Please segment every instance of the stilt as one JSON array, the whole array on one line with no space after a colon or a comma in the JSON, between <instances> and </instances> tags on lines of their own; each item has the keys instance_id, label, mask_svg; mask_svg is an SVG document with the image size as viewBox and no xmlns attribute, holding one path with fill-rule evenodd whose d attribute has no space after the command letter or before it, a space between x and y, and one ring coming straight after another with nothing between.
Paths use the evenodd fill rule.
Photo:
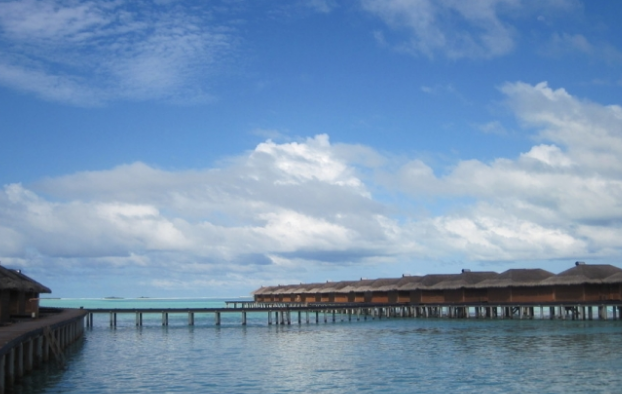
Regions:
<instances>
[{"instance_id":1,"label":"stilt","mask_svg":"<svg viewBox=\"0 0 622 394\"><path fill-rule=\"evenodd\" d=\"M219 312L215 312L215 325L220 326L221 324L221 313Z\"/></svg>"},{"instance_id":2,"label":"stilt","mask_svg":"<svg viewBox=\"0 0 622 394\"><path fill-rule=\"evenodd\" d=\"M168 326L168 314L167 312L163 312L162 315L162 326Z\"/></svg>"},{"instance_id":3,"label":"stilt","mask_svg":"<svg viewBox=\"0 0 622 394\"><path fill-rule=\"evenodd\" d=\"M247 326L247 314L246 312L242 312L242 322L241 324L245 326L246 324Z\"/></svg>"}]
</instances>

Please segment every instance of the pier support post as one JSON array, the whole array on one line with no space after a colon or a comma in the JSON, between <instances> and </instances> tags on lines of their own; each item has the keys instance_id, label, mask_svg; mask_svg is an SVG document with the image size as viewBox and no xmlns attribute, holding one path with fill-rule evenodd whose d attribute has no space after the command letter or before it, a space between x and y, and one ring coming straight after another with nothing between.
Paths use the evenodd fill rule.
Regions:
<instances>
[{"instance_id":1,"label":"pier support post","mask_svg":"<svg viewBox=\"0 0 622 394\"><path fill-rule=\"evenodd\" d=\"M549 306L549 318L551 319L555 319L555 307L551 306L550 308Z\"/></svg>"},{"instance_id":2,"label":"pier support post","mask_svg":"<svg viewBox=\"0 0 622 394\"><path fill-rule=\"evenodd\" d=\"M319 324L319 311L316 311L315 314L315 323L318 324Z\"/></svg>"},{"instance_id":3,"label":"pier support post","mask_svg":"<svg viewBox=\"0 0 622 394\"><path fill-rule=\"evenodd\" d=\"M15 364L15 375L16 379L20 379L24 374L23 365L24 367L23 358L24 354L23 343L21 343L16 347Z\"/></svg>"},{"instance_id":4,"label":"pier support post","mask_svg":"<svg viewBox=\"0 0 622 394\"><path fill-rule=\"evenodd\" d=\"M38 367L42 364L43 360L43 338L42 336L38 336L35 340L35 344L34 363L36 367Z\"/></svg>"},{"instance_id":5,"label":"pier support post","mask_svg":"<svg viewBox=\"0 0 622 394\"><path fill-rule=\"evenodd\" d=\"M142 313L138 312L136 314L136 320L135 324L137 327L141 327L143 323L143 318Z\"/></svg>"},{"instance_id":6,"label":"pier support post","mask_svg":"<svg viewBox=\"0 0 622 394\"><path fill-rule=\"evenodd\" d=\"M168 314L167 312L163 312L162 315L162 326L168 326Z\"/></svg>"},{"instance_id":7,"label":"pier support post","mask_svg":"<svg viewBox=\"0 0 622 394\"><path fill-rule=\"evenodd\" d=\"M33 360L34 344L33 340L29 340L24 343L24 371L27 373L32 371L33 367Z\"/></svg>"},{"instance_id":8,"label":"pier support post","mask_svg":"<svg viewBox=\"0 0 622 394\"><path fill-rule=\"evenodd\" d=\"M221 324L221 313L219 312L215 312L215 325L220 326Z\"/></svg>"},{"instance_id":9,"label":"pier support post","mask_svg":"<svg viewBox=\"0 0 622 394\"><path fill-rule=\"evenodd\" d=\"M242 312L242 325L246 325L247 323L247 312Z\"/></svg>"},{"instance_id":10,"label":"pier support post","mask_svg":"<svg viewBox=\"0 0 622 394\"><path fill-rule=\"evenodd\" d=\"M4 355L0 356L0 394L4 394L5 392L5 371L6 359L7 355Z\"/></svg>"},{"instance_id":11,"label":"pier support post","mask_svg":"<svg viewBox=\"0 0 622 394\"><path fill-rule=\"evenodd\" d=\"M616 306L612 307L612 316L613 320L616 320L617 319L616 312L616 307L614 307Z\"/></svg>"},{"instance_id":12,"label":"pier support post","mask_svg":"<svg viewBox=\"0 0 622 394\"><path fill-rule=\"evenodd\" d=\"M306 317L306 324L309 324L310 323L309 312L310 311L305 311Z\"/></svg>"},{"instance_id":13,"label":"pier support post","mask_svg":"<svg viewBox=\"0 0 622 394\"><path fill-rule=\"evenodd\" d=\"M15 381L15 348L12 348L6 356L6 375L7 373L6 380L6 385L10 387L14 385Z\"/></svg>"},{"instance_id":14,"label":"pier support post","mask_svg":"<svg viewBox=\"0 0 622 394\"><path fill-rule=\"evenodd\" d=\"M598 307L599 313L599 319L604 320L608 319L607 318L607 310L606 306L602 305Z\"/></svg>"},{"instance_id":15,"label":"pier support post","mask_svg":"<svg viewBox=\"0 0 622 394\"><path fill-rule=\"evenodd\" d=\"M195 314L193 312L189 312L188 315L188 324L189 326L193 326L195 323Z\"/></svg>"},{"instance_id":16,"label":"pier support post","mask_svg":"<svg viewBox=\"0 0 622 394\"><path fill-rule=\"evenodd\" d=\"M116 313L112 312L110 314L110 327L116 327Z\"/></svg>"},{"instance_id":17,"label":"pier support post","mask_svg":"<svg viewBox=\"0 0 622 394\"><path fill-rule=\"evenodd\" d=\"M272 325L272 313L270 310L268 313L268 325Z\"/></svg>"},{"instance_id":18,"label":"pier support post","mask_svg":"<svg viewBox=\"0 0 622 394\"><path fill-rule=\"evenodd\" d=\"M589 320L593 320L593 306L589 306L587 307L588 309L588 318Z\"/></svg>"}]
</instances>

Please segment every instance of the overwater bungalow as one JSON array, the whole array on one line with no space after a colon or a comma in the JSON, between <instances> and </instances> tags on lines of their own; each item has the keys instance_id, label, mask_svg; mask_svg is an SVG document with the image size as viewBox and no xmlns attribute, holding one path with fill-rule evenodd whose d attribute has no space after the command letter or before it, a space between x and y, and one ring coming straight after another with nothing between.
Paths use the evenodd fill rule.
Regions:
<instances>
[{"instance_id":1,"label":"overwater bungalow","mask_svg":"<svg viewBox=\"0 0 622 394\"><path fill-rule=\"evenodd\" d=\"M51 293L51 290L36 281L25 275L19 270L15 270L0 266L0 325L9 322L12 318L19 317L36 317L39 313L39 295L43 293Z\"/></svg>"},{"instance_id":2,"label":"overwater bungalow","mask_svg":"<svg viewBox=\"0 0 622 394\"><path fill-rule=\"evenodd\" d=\"M403 277L398 281L396 285L397 291L397 302L402 303L418 303L420 300L420 289L419 284L423 278L420 276L413 276L403 275Z\"/></svg>"},{"instance_id":3,"label":"overwater bungalow","mask_svg":"<svg viewBox=\"0 0 622 394\"><path fill-rule=\"evenodd\" d=\"M485 280L491 280L497 277L499 273L493 272L473 272L467 269L463 269L461 273L456 275L451 275L435 284L428 287L429 291L442 291L444 303L476 303L486 302L488 299L487 289L478 288L474 285Z\"/></svg>"},{"instance_id":4,"label":"overwater bungalow","mask_svg":"<svg viewBox=\"0 0 622 394\"><path fill-rule=\"evenodd\" d=\"M574 267L554 276L548 278L540 282L541 285L548 285L553 287L555 301L560 302L570 301L571 302L580 301L578 302L594 301L611 300L612 295L608 284L603 281L614 274L622 273L622 269L606 264L593 265L582 262L576 262Z\"/></svg>"},{"instance_id":5,"label":"overwater bungalow","mask_svg":"<svg viewBox=\"0 0 622 394\"><path fill-rule=\"evenodd\" d=\"M546 302L554 301L554 296L553 287L549 285L542 285L542 281L555 275L548 271L541 269L510 269L493 278L477 283L474 287L482 291L486 291L487 297L489 303L503 303Z\"/></svg>"},{"instance_id":6,"label":"overwater bungalow","mask_svg":"<svg viewBox=\"0 0 622 394\"><path fill-rule=\"evenodd\" d=\"M511 269L499 274L491 271L473 272L465 269L459 274L431 274L423 276L403 276L399 278L364 279L356 281L345 281L270 287L258 289L253 293L257 302L358 303L429 305L484 305L516 303L522 304L537 303L586 303L608 301L622 301L622 269L606 264L589 265L578 261L574 267L556 275L548 271L540 269Z\"/></svg>"}]
</instances>

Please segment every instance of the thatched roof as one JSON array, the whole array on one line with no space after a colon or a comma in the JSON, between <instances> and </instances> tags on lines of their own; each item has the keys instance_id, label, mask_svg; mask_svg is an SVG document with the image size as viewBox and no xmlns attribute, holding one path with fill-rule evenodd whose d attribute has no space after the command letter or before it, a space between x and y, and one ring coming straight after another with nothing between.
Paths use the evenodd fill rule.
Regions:
<instances>
[{"instance_id":1,"label":"thatched roof","mask_svg":"<svg viewBox=\"0 0 622 394\"><path fill-rule=\"evenodd\" d=\"M538 286L542 281L555 275L548 271L541 269L510 269L493 278L482 281L474 285L475 288L488 288L511 287Z\"/></svg>"},{"instance_id":2,"label":"thatched roof","mask_svg":"<svg viewBox=\"0 0 622 394\"><path fill-rule=\"evenodd\" d=\"M450 290L471 287L482 281L496 278L499 274L495 272L473 272L464 270L461 274L454 275L431 286L428 287L431 289L435 289Z\"/></svg>"},{"instance_id":3,"label":"thatched roof","mask_svg":"<svg viewBox=\"0 0 622 394\"><path fill-rule=\"evenodd\" d=\"M574 267L554 276L548 278L540 282L541 285L566 285L589 284L596 284L603 283L603 280L615 274L622 272L622 269L606 264L597 264L591 265L577 262Z\"/></svg>"},{"instance_id":4,"label":"thatched roof","mask_svg":"<svg viewBox=\"0 0 622 394\"><path fill-rule=\"evenodd\" d=\"M403 276L399 281L396 286L397 290L401 291L405 291L414 290L418 289L421 281L423 277L421 276Z\"/></svg>"},{"instance_id":5,"label":"thatched roof","mask_svg":"<svg viewBox=\"0 0 622 394\"><path fill-rule=\"evenodd\" d=\"M429 274L422 277L418 284L417 289L428 289L441 282L451 280L459 274Z\"/></svg>"},{"instance_id":6,"label":"thatched roof","mask_svg":"<svg viewBox=\"0 0 622 394\"><path fill-rule=\"evenodd\" d=\"M372 291L392 291L397 289L398 284L402 278L386 278L382 279L378 279L372 282L370 286L372 289Z\"/></svg>"},{"instance_id":7,"label":"thatched roof","mask_svg":"<svg viewBox=\"0 0 622 394\"><path fill-rule=\"evenodd\" d=\"M0 266L0 289L14 290L16 291L40 293L51 293L51 291L48 287L44 286L36 281L25 275L18 270L9 269L3 266Z\"/></svg>"},{"instance_id":8,"label":"thatched roof","mask_svg":"<svg viewBox=\"0 0 622 394\"><path fill-rule=\"evenodd\" d=\"M614 284L622 284L622 272L619 272L610 276L609 276L603 280L603 283Z\"/></svg>"},{"instance_id":9,"label":"thatched roof","mask_svg":"<svg viewBox=\"0 0 622 394\"><path fill-rule=\"evenodd\" d=\"M365 289L369 287L369 285L375 280L363 279L359 279L361 280L348 282L348 284L340 289L340 293L359 292L363 292L367 291Z\"/></svg>"},{"instance_id":10,"label":"thatched roof","mask_svg":"<svg viewBox=\"0 0 622 394\"><path fill-rule=\"evenodd\" d=\"M392 287L400 278L381 278L376 280L367 281L366 280L364 284L359 282L356 292L380 291L388 291L384 288Z\"/></svg>"}]
</instances>

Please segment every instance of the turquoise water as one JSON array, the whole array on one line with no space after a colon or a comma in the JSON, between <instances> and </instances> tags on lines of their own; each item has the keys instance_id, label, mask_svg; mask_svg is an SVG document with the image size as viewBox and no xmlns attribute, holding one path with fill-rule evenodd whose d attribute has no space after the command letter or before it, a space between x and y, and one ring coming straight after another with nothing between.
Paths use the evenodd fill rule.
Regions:
<instances>
[{"instance_id":1,"label":"turquoise water","mask_svg":"<svg viewBox=\"0 0 622 394\"><path fill-rule=\"evenodd\" d=\"M598 321L399 319L349 322L338 317L336 323L282 326L267 326L266 314L250 315L247 327L239 324L239 317L223 317L223 326L213 325L213 316L197 315L195 326L187 326L187 315L171 315L169 327L161 327L161 314L145 319L145 327L134 327L134 315L119 317L117 329L110 329L107 315L95 316L95 328L86 330L84 340L70 349L67 370L61 371L53 364L30 376L16 388L15 393L263 393L317 392L338 393L529 393L618 393L622 390L622 323L618 321ZM122 307L150 306L157 307L223 307L222 300L150 300L47 300L42 303L47 306Z\"/></svg>"}]
</instances>

